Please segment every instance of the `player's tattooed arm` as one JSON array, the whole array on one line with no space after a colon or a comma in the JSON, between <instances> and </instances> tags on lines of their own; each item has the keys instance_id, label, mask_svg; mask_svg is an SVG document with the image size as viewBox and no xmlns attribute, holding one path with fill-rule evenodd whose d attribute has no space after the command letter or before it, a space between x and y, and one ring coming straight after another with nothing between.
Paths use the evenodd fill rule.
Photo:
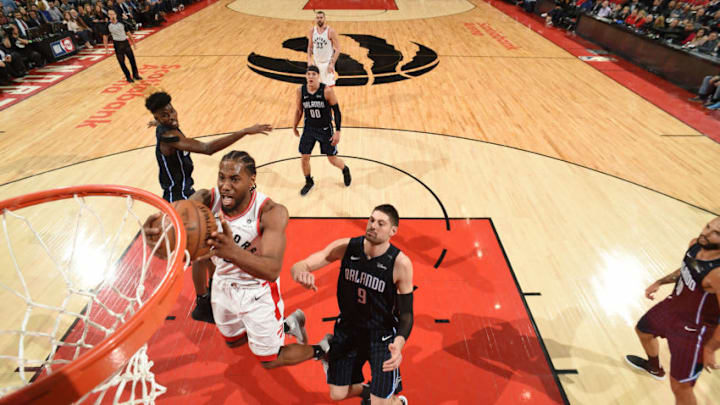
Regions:
<instances>
[{"instance_id":1,"label":"player's tattooed arm","mask_svg":"<svg viewBox=\"0 0 720 405\"><path fill-rule=\"evenodd\" d=\"M661 285L674 283L679 279L681 270L678 267L678 269L671 273L657 280L656 282Z\"/></svg>"}]
</instances>

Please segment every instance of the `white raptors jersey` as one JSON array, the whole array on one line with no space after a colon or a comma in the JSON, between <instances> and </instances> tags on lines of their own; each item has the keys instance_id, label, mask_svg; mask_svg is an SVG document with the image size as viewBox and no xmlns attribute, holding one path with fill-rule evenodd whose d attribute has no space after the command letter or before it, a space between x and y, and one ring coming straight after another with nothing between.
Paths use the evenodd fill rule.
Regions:
<instances>
[{"instance_id":1,"label":"white raptors jersey","mask_svg":"<svg viewBox=\"0 0 720 405\"><path fill-rule=\"evenodd\" d=\"M320 34L318 31L317 25L313 29L312 41L313 43L313 53L315 61L318 63L328 62L331 61L334 51L332 44L329 38L329 33L330 27L326 25L326 29Z\"/></svg>"},{"instance_id":2,"label":"white raptors jersey","mask_svg":"<svg viewBox=\"0 0 720 405\"><path fill-rule=\"evenodd\" d=\"M221 230L220 219L224 219L228 224L232 232L235 243L244 249L249 250L253 252L260 247L260 216L263 204L267 201L268 197L260 192L252 191L251 201L245 211L233 217L229 217L222 212L220 194L218 188L213 188L211 208L213 214L218 222L218 229ZM246 286L260 285L266 281L258 278L257 278L245 272L234 264L218 257L213 256L212 261L215 266L214 278L230 278L239 284Z\"/></svg>"}]
</instances>

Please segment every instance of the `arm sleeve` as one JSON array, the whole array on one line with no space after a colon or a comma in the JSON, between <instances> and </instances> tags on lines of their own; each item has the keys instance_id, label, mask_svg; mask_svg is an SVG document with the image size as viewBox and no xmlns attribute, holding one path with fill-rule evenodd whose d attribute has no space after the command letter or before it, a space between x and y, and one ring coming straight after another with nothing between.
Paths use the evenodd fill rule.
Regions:
<instances>
[{"instance_id":1,"label":"arm sleeve","mask_svg":"<svg viewBox=\"0 0 720 405\"><path fill-rule=\"evenodd\" d=\"M340 132L341 128L341 113L339 108L339 104L336 104L331 106L332 111L333 109L333 113L335 124L335 130Z\"/></svg>"},{"instance_id":2,"label":"arm sleeve","mask_svg":"<svg viewBox=\"0 0 720 405\"><path fill-rule=\"evenodd\" d=\"M397 299L398 315L399 321L397 334L404 337L407 342L413 325L413 293L408 294L398 294Z\"/></svg>"}]
</instances>

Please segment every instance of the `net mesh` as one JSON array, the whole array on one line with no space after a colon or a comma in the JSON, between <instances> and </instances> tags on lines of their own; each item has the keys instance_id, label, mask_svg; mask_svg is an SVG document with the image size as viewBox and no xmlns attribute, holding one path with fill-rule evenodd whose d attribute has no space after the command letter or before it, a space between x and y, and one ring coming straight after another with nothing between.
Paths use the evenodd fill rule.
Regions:
<instances>
[{"instance_id":1,"label":"net mesh","mask_svg":"<svg viewBox=\"0 0 720 405\"><path fill-rule=\"evenodd\" d=\"M2 214L2 233L5 252L1 252L0 298L5 305L7 319L0 321L0 398L59 370L106 339L138 311L170 274L175 252L168 261L157 259L152 253L162 244L171 252L167 234L173 225L167 216L163 216L163 232L152 250L142 227L144 218L157 209L130 197L75 197L46 203L14 211L4 210ZM83 397L78 403L151 404L166 389L156 382L145 345L119 370Z\"/></svg>"}]
</instances>

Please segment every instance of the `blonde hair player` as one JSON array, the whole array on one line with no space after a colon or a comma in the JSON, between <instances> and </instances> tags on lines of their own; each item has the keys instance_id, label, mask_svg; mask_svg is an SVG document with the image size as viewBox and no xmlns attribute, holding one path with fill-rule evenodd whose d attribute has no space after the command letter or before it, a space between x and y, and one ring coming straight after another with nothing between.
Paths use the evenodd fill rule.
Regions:
<instances>
[{"instance_id":1,"label":"blonde hair player","mask_svg":"<svg viewBox=\"0 0 720 405\"><path fill-rule=\"evenodd\" d=\"M325 13L317 10L315 20L316 24L312 27L308 36L308 66L316 65L319 69L322 83L330 87L334 86L336 81L336 76L335 65L340 53L340 44L337 34L334 29L327 25Z\"/></svg>"}]
</instances>

